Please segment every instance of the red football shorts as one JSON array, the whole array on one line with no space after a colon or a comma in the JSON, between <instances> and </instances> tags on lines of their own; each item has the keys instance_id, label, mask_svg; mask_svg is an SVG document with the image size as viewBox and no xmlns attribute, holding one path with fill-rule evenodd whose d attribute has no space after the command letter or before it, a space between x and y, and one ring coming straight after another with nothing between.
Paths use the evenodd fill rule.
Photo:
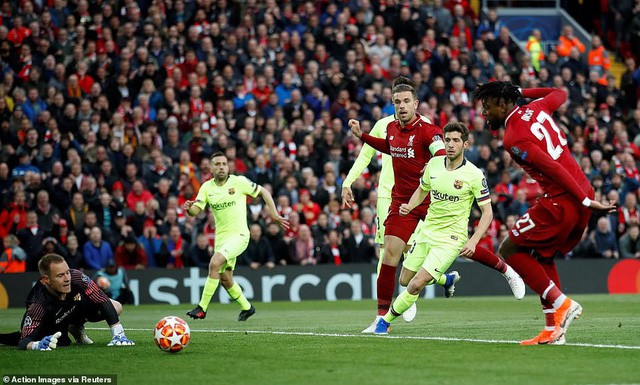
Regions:
<instances>
[{"instance_id":1,"label":"red football shorts","mask_svg":"<svg viewBox=\"0 0 640 385\"><path fill-rule=\"evenodd\" d=\"M565 254L572 250L580 241L591 215L591 211L567 193L559 196L549 198L545 197L539 199L535 205L519 218L509 233L511 240L517 245L523 248L533 249L544 257L552 257L558 252Z\"/></svg>"},{"instance_id":2,"label":"red football shorts","mask_svg":"<svg viewBox=\"0 0 640 385\"><path fill-rule=\"evenodd\" d=\"M384 223L385 227L385 236L389 235L398 237L408 244L409 239L415 230L419 221L425 218L429 205L424 203L415 208L406 216L400 216L399 211L400 203L394 200L392 200L387 218Z\"/></svg>"}]
</instances>

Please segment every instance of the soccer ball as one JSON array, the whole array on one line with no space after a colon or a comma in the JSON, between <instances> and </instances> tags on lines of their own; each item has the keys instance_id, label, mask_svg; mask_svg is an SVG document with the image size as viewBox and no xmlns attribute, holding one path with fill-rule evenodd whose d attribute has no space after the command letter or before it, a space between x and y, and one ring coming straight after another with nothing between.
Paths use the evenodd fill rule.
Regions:
<instances>
[{"instance_id":1,"label":"soccer ball","mask_svg":"<svg viewBox=\"0 0 640 385\"><path fill-rule=\"evenodd\" d=\"M181 318L174 316L167 316L160 320L157 324L154 331L154 339L155 343L161 350L172 353L175 353L180 351L187 346L190 340L190 329L187 323Z\"/></svg>"}]
</instances>

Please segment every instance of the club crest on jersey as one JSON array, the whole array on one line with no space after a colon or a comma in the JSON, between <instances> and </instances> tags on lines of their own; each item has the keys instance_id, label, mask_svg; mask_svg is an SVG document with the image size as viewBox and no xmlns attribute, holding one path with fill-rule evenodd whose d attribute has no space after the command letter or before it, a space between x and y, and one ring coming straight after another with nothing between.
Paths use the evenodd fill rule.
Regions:
<instances>
[{"instance_id":1,"label":"club crest on jersey","mask_svg":"<svg viewBox=\"0 0 640 385\"><path fill-rule=\"evenodd\" d=\"M81 295L82 294L78 293L74 296L74 299L73 300L77 302L77 301L81 301Z\"/></svg>"},{"instance_id":2,"label":"club crest on jersey","mask_svg":"<svg viewBox=\"0 0 640 385\"><path fill-rule=\"evenodd\" d=\"M235 193L235 188L229 188L228 192L230 196L231 195L234 195Z\"/></svg>"},{"instance_id":3,"label":"club crest on jersey","mask_svg":"<svg viewBox=\"0 0 640 385\"><path fill-rule=\"evenodd\" d=\"M407 144L408 147L413 146L413 141L415 137L415 135L411 135L409 138L409 140Z\"/></svg>"},{"instance_id":4,"label":"club crest on jersey","mask_svg":"<svg viewBox=\"0 0 640 385\"><path fill-rule=\"evenodd\" d=\"M462 189L463 185L463 182L459 180L455 180L454 183L454 187L457 189Z\"/></svg>"}]
</instances>

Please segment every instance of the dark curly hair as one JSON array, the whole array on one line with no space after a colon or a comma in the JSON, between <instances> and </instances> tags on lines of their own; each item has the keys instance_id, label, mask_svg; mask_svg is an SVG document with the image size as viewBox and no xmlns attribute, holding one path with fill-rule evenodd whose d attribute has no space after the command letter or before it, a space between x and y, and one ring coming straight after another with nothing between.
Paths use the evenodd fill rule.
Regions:
<instances>
[{"instance_id":1,"label":"dark curly hair","mask_svg":"<svg viewBox=\"0 0 640 385\"><path fill-rule=\"evenodd\" d=\"M507 81L495 81L477 86L473 93L473 101L480 101L490 99L503 99L507 102L516 103L516 101L522 97L522 94L519 87Z\"/></svg>"}]
</instances>

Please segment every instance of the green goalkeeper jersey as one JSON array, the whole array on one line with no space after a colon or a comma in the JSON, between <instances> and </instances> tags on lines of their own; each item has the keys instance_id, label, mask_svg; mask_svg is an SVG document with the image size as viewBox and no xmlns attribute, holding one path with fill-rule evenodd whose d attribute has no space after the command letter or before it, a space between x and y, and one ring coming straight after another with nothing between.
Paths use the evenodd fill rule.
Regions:
<instances>
[{"instance_id":1,"label":"green goalkeeper jersey","mask_svg":"<svg viewBox=\"0 0 640 385\"><path fill-rule=\"evenodd\" d=\"M448 160L446 156L439 156L431 159L421 179L420 185L423 190L430 191L431 201L425 221L425 226L421 229L422 235L427 242L431 241L442 242L443 233L455 240L454 236L466 240L468 236L468 223L471 207L475 198L479 206L491 203L488 185L482 171L470 162L464 159L462 164L454 170L446 170L446 164Z\"/></svg>"},{"instance_id":2,"label":"green goalkeeper jersey","mask_svg":"<svg viewBox=\"0 0 640 385\"><path fill-rule=\"evenodd\" d=\"M226 236L233 234L244 234L249 237L249 231L247 221L247 195L255 197L259 194L261 187L243 176L229 175L228 179L222 186L218 186L213 178L202 185L197 195L194 205L204 210L207 204L211 207L214 215L216 227L216 243L219 243Z\"/></svg>"}]
</instances>

